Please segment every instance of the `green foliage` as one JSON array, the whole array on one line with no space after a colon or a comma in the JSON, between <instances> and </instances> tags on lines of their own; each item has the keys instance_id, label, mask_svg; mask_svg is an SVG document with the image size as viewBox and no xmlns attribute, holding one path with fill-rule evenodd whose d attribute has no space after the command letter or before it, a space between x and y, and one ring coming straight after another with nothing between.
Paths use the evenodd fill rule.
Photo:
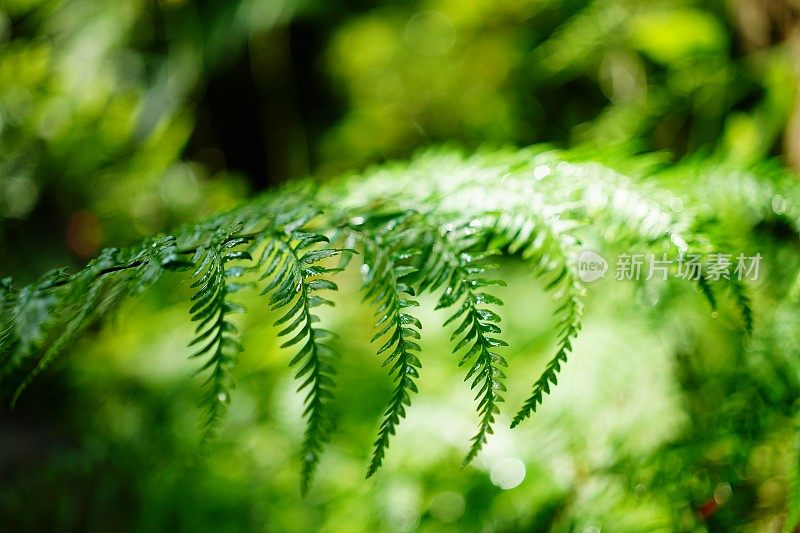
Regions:
<instances>
[{"instance_id":1,"label":"green foliage","mask_svg":"<svg viewBox=\"0 0 800 533\"><path fill-rule=\"evenodd\" d=\"M479 388L475 398L479 401L477 409L481 419L477 434L472 439L472 444L463 464L466 464L476 457L492 430L492 425L499 410L498 404L504 400L500 393L506 389L501 380L506 377L500 367L508 367L506 360L493 351L499 346L508 346L506 342L494 336L501 333L499 324L501 317L488 306L504 305L500 299L482 290L493 285L506 285L503 281L485 277L486 270L495 266L482 264L486 257L495 251L490 248L487 252L482 244L489 237L479 220L456 227L446 235L448 261L452 266L452 272L436 308L448 308L457 305L457 311L450 316L444 325L459 324L451 337L451 341L459 340L453 349L454 354L461 356L459 366L471 363L464 381L472 380L471 389ZM449 236L455 233L455 238Z\"/></svg>"},{"instance_id":2,"label":"green foliage","mask_svg":"<svg viewBox=\"0 0 800 533\"><path fill-rule=\"evenodd\" d=\"M507 229L505 235L501 235L503 245L512 253L519 253L522 258L530 262L535 272L548 278L546 288L553 293L559 303L556 312L559 322L557 337L558 348L555 356L551 359L543 373L534 383L532 393L512 421L512 429L533 413L545 394L549 393L550 384L557 384L557 374L572 348L571 341L577 334L581 326L581 320L584 310L583 298L585 290L574 268L570 255L575 253L576 241L568 232L558 228L558 224L548 224L539 214L519 212L505 225Z\"/></svg>"},{"instance_id":3,"label":"green foliage","mask_svg":"<svg viewBox=\"0 0 800 533\"><path fill-rule=\"evenodd\" d=\"M770 22L773 4L752 0L734 2L689 0L649 2L618 0L483 2L450 2L438 0L389 3L354 15L337 28L326 52L328 69L349 102L342 121L328 131L321 148L330 166L360 165L379 154L399 156L411 145L435 141L464 143L489 142L524 144L539 141L590 145L604 149L632 143L647 150L669 149L671 153L714 152L744 164L758 161L779 147L781 133L789 127L797 91L790 51L777 40L781 25Z\"/></svg>"},{"instance_id":4,"label":"green foliage","mask_svg":"<svg viewBox=\"0 0 800 533\"><path fill-rule=\"evenodd\" d=\"M297 391L307 390L303 415L307 420L302 456L302 492L306 491L314 473L323 445L327 442L333 425L328 405L333 396L333 380L334 368L331 361L333 350L322 341L332 333L314 325L320 319L312 310L323 305L333 305L333 302L314 293L324 290L337 290L337 285L324 277L339 270L319 265L319 263L342 252L325 246L329 241L324 235L300 231L304 219L283 228L283 233L268 236L258 267L263 270L259 280L269 280L261 294L270 294L270 303L273 310L282 310L283 315L273 324L280 329L278 336L292 336L280 348L287 348L297 345L301 346L288 365L299 368L294 378L302 381Z\"/></svg>"},{"instance_id":5,"label":"green foliage","mask_svg":"<svg viewBox=\"0 0 800 533\"><path fill-rule=\"evenodd\" d=\"M200 346L189 358L206 358L205 362L195 373L200 374L208 370L209 374L204 385L208 388L202 402L208 412L203 425L210 431L216 430L230 400L230 391L234 386L228 369L235 363L235 353L242 349L236 338L238 330L226 317L230 314L244 310L227 298L241 289L242 285L233 281L244 273L244 268L226 266L232 261L252 259L248 252L230 250L246 243L247 239L234 236L235 231L218 229L211 234L207 243L198 248L192 259L195 269L192 275L193 282L190 286L197 291L191 296L192 306L189 311L192 321L198 323L195 329L195 337L189 346Z\"/></svg>"},{"instance_id":6,"label":"green foliage","mask_svg":"<svg viewBox=\"0 0 800 533\"><path fill-rule=\"evenodd\" d=\"M288 338L281 347L295 351L290 363L305 395L302 488L306 492L334 426L332 408L336 359L330 344L331 332L319 326L318 307L334 304L319 292L338 290L331 278L346 267L353 255L360 254L364 298L376 311L373 341L382 341L378 351L396 384L381 422L366 476L371 476L382 464L391 438L409 406L419 376L422 322L412 313L418 294L429 293L438 298L437 308L447 309L454 354L466 369L465 380L476 394L479 423L464 462L474 459L492 432L503 396L507 360L497 350L507 344L501 336L499 308L503 303L490 289L505 282L490 275L493 257L520 256L556 301L556 348L554 356L534 382L532 393L513 419L512 428L533 413L551 389L581 327L586 291L577 275L578 229L590 230L602 242L675 255L691 251L708 259L717 249L690 215L676 213L665 206L667 194L641 185L599 164L570 162L570 154L534 149L484 153L467 158L444 150L425 153L406 165L385 165L357 178L351 177L319 187L307 182L272 191L225 213L128 250L108 250L77 274L55 271L33 285L15 290L7 279L2 285L2 376L8 383L18 379L20 390L53 361L83 329L101 317L126 291L138 294L167 271L192 270L190 312L195 329L193 358L202 360L197 373L206 373L203 426L210 437L216 432L230 401L233 382L231 371L240 348L237 329L228 316L243 309L230 300L231 296L257 284L272 310L279 312L277 336ZM722 280L731 290L748 329L751 321L750 303L740 283ZM702 276L700 286L713 302L715 283Z\"/></svg>"},{"instance_id":7,"label":"green foliage","mask_svg":"<svg viewBox=\"0 0 800 533\"><path fill-rule=\"evenodd\" d=\"M374 447L372 458L366 476L371 477L381 465L388 447L390 436L394 435L401 418L405 417L411 393L419 392L414 380L419 378L419 370L422 365L418 357L421 348L416 341L420 339L421 321L411 314L411 308L419 305L412 286L413 276L420 271L409 262L421 255L419 251L408 246L414 229L408 227L407 222L409 218L405 213L395 217L377 217L368 224L362 224L363 256L364 300L375 306L377 319L373 326L377 329L371 341L385 340L376 352L379 356L385 353L383 366L388 366L397 384L385 412Z\"/></svg>"}]
</instances>

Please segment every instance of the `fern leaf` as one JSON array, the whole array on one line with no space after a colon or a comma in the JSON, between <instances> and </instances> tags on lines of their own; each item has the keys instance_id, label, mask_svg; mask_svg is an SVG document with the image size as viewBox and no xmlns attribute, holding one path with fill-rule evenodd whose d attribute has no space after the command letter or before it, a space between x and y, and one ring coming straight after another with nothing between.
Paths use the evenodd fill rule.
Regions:
<instances>
[{"instance_id":1,"label":"fern leaf","mask_svg":"<svg viewBox=\"0 0 800 533\"><path fill-rule=\"evenodd\" d=\"M495 416L499 411L499 404L504 401L502 394L506 389L503 381L506 376L500 367L507 367L507 361L495 351L497 347L508 346L506 342L496 336L501 333L499 325L501 317L491 308L504 305L501 300L485 291L486 287L506 284L501 280L487 277L486 272L496 266L485 262L496 251L482 249L490 235L481 225L472 221L457 226L441 234L443 247L449 254L449 262L452 266L444 290L437 305L437 309L456 307L456 311L448 318L444 325L457 324L450 340L455 342L453 353L460 356L459 366L469 365L464 381L471 381L470 388L477 391L475 398L480 421L477 433L472 437L470 448L463 462L464 467L475 458L493 431Z\"/></svg>"},{"instance_id":2,"label":"fern leaf","mask_svg":"<svg viewBox=\"0 0 800 533\"><path fill-rule=\"evenodd\" d=\"M418 354L422 350L416 341L420 339L421 322L409 312L411 308L419 305L412 285L417 269L409 264L420 252L410 247L408 241L408 229L399 224L399 220L408 218L402 216L392 221L384 232L379 228L386 228L386 224L381 224L370 232L368 223L362 230L363 251L364 299L377 307L375 327L377 331L372 338L373 342L380 340L384 342L377 351L378 355L386 354L382 365L390 367L389 374L395 377L396 385L383 416L366 477L371 477L381 466L392 436L411 403L411 394L418 391L415 381L419 376L421 364Z\"/></svg>"},{"instance_id":3,"label":"fern leaf","mask_svg":"<svg viewBox=\"0 0 800 533\"><path fill-rule=\"evenodd\" d=\"M247 241L228 232L218 230L206 244L198 248L192 260L195 266L191 286L195 291L192 296L190 312L192 322L197 322L194 338L189 346L196 350L190 357L204 361L194 375L209 374L203 384L206 390L202 402L206 412L202 425L205 431L205 441L214 437L227 410L234 383L229 370L236 362L236 354L242 349L238 339L238 330L228 318L232 314L244 310L228 298L243 287L234 281L241 274L241 269L229 266L232 262L251 259L249 252L235 249Z\"/></svg>"},{"instance_id":4,"label":"fern leaf","mask_svg":"<svg viewBox=\"0 0 800 533\"><path fill-rule=\"evenodd\" d=\"M119 250L115 249L107 249L84 269L74 276L68 276L62 271L57 271L47 276L34 288L23 295L19 302L25 306L29 312L46 313L45 323L36 323L36 318L30 317L32 321L25 325L20 324L22 329L33 327L39 332L30 337L24 335L20 338L37 339L39 356L35 364L26 374L16 389L11 399L11 405L15 404L21 394L37 376L47 369L61 353L65 347L71 344L85 328L105 313L118 302L124 292L124 280L114 275L100 275L117 263ZM18 362L22 363L26 353L30 352L33 346L22 344L16 356ZM59 328L48 328L50 321L59 323ZM23 318L27 313L20 313L18 317ZM107 274L117 274L115 270Z\"/></svg>"},{"instance_id":5,"label":"fern leaf","mask_svg":"<svg viewBox=\"0 0 800 533\"><path fill-rule=\"evenodd\" d=\"M506 247L510 253L519 253L531 266L534 273L546 279L546 289L553 294L558 303L555 313L558 320L556 352L535 382L531 393L513 419L510 427L515 427L532 414L550 391L550 386L557 384L557 375L572 349L572 341L579 332L584 311L583 299L585 291L573 264L577 241L569 232L557 229L558 223L525 211L500 217L498 225L502 230L495 241L495 245ZM554 218L557 213L550 213Z\"/></svg>"},{"instance_id":6,"label":"fern leaf","mask_svg":"<svg viewBox=\"0 0 800 533\"><path fill-rule=\"evenodd\" d=\"M311 182L292 183L193 226L188 226L125 250L110 249L74 275L58 269L25 288L15 289L10 280L0 280L0 379L25 386L73 342L85 328L113 308L125 293L138 295L167 272L193 268L191 316L197 324L192 345L202 362L198 372L207 374L204 399L207 436L215 432L227 408L233 383L229 372L239 348L238 335L228 316L240 310L229 298L250 284L248 276L259 277L271 307L281 313L276 325L284 347L294 351L290 364L305 395L302 490L306 492L332 429L333 352L328 344L329 332L319 326L318 307L333 304L321 294L338 288L330 277L345 267L357 248L365 253L364 297L376 308L375 340L396 384L381 423L367 474L372 475L382 463L391 438L405 414L419 374L419 322L410 310L416 303L416 295L427 291L439 297L439 307L451 309L453 351L467 369L465 379L475 392L480 423L464 463L475 458L491 432L503 396L505 359L496 352L503 345L497 309L502 303L487 287L503 283L489 275L489 258L497 253L522 256L557 301L556 352L534 383L532 393L512 421L514 427L533 413L554 385L581 326L584 309L584 288L575 272L576 227L591 233L599 241L639 251L699 254L707 263L711 253L723 249L707 230L710 220L689 210L671 209L672 193L633 180L597 163L586 162L586 154L555 151L542 146L514 151L485 152L468 157L441 148L424 153L407 165L387 164L363 176L317 186ZM753 318L746 287L737 278L724 281L742 314L745 330L751 330ZM719 280L696 278L700 290L715 308ZM756 218L769 216L774 188L757 197ZM777 205L796 222L795 195L787 184L779 190L789 206ZM638 174L655 172L655 165L634 163ZM246 266L231 266L252 256L260 258Z\"/></svg>"},{"instance_id":7,"label":"fern leaf","mask_svg":"<svg viewBox=\"0 0 800 533\"><path fill-rule=\"evenodd\" d=\"M288 232L269 237L259 262L263 271L261 280L268 280L261 294L269 294L272 310L282 310L282 315L274 324L282 328L278 336L290 338L281 347L300 346L289 365L298 368L294 378L301 381L297 392L306 390L303 415L306 420L306 426L301 457L302 466L301 491L306 494L312 480L324 446L328 442L333 425L329 404L333 397L333 376L335 372L331 362L335 352L323 341L330 335L328 331L314 325L320 320L313 310L320 305L334 305L331 301L315 294L322 290L337 290L337 286L325 277L340 270L319 264L325 260L339 255L343 250L327 247L329 240L323 235L289 228Z\"/></svg>"}]
</instances>

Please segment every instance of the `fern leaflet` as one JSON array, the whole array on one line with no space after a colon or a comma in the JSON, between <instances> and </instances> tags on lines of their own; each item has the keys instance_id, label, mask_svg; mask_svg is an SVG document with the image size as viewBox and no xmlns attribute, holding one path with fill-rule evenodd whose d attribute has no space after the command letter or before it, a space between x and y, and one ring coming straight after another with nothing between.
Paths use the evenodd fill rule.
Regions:
<instances>
[{"instance_id":1,"label":"fern leaflet","mask_svg":"<svg viewBox=\"0 0 800 533\"><path fill-rule=\"evenodd\" d=\"M228 263L239 260L250 260L251 256L247 251L235 249L247 243L246 239L234 236L231 232L216 230L207 244L199 247L193 258L195 266L191 288L196 289L191 299L193 303L190 309L191 320L198 323L195 329L195 337L189 346L200 346L189 358L206 359L195 375L208 371L209 375L203 385L206 389L202 402L207 412L203 421L207 439L214 436L226 412L234 384L228 370L236 363L236 355L242 348L238 340L238 330L227 318L230 314L244 311L242 307L230 301L229 297L239 291L244 285L233 281L245 272L242 266L230 267Z\"/></svg>"},{"instance_id":2,"label":"fern leaflet","mask_svg":"<svg viewBox=\"0 0 800 533\"><path fill-rule=\"evenodd\" d=\"M502 300L484 291L486 287L494 285L506 286L502 280L486 278L486 271L497 266L485 263L486 258L495 254L494 250L482 250L481 243L487 240L489 233L481 225L480 221L473 221L448 230L442 235L452 268L443 293L437 305L437 309L459 307L445 322L445 326L454 323L458 325L451 335L451 341L457 341L452 352L460 357L459 366L470 364L464 381L472 380L470 386L472 390L478 389L475 398L478 402L477 409L480 419L478 431L472 438L470 448L463 462L464 466L472 461L485 443L489 434L493 433L492 425L499 410L498 404L505 400L500 393L506 390L503 380L506 376L500 367L508 366L506 360L494 351L498 347L507 346L506 342L494 336L501 332L499 325L501 318L490 306L503 306Z\"/></svg>"},{"instance_id":3,"label":"fern leaflet","mask_svg":"<svg viewBox=\"0 0 800 533\"><path fill-rule=\"evenodd\" d=\"M422 350L416 341L420 339L421 322L409 312L409 308L419 305L411 284L417 270L410 262L421 252L408 246L409 229L402 225L407 216L401 216L377 223L377 228L389 228L384 231L373 229L369 237L363 237L364 247L362 272L364 279L364 299L375 305L378 318L374 325L377 331L372 338L372 342L384 339L383 343L377 351L378 355L387 353L382 366L390 365L390 374L395 377L396 385L389 403L385 411L366 476L371 477L382 464L390 439L411 403L410 394L418 392L415 379L419 377L420 361L417 354Z\"/></svg>"},{"instance_id":4,"label":"fern leaflet","mask_svg":"<svg viewBox=\"0 0 800 533\"><path fill-rule=\"evenodd\" d=\"M282 328L277 335L281 337L292 335L281 347L301 346L288 365L299 368L294 378L301 381L297 391L308 390L305 398L303 415L306 419L306 428L301 457L302 465L301 490L304 494L310 486L324 446L328 441L333 427L329 404L333 397L333 376L335 372L331 362L334 352L324 341L332 333L314 325L320 320L313 310L322 305L333 305L333 302L315 294L323 290L338 290L337 285L325 277L341 269L323 266L319 263L340 254L342 250L319 245L326 245L330 241L323 235L289 228L288 232L270 236L259 261L259 268L265 268L260 280L270 280L261 293L270 295L270 303L273 310L286 309L274 325Z\"/></svg>"}]
</instances>

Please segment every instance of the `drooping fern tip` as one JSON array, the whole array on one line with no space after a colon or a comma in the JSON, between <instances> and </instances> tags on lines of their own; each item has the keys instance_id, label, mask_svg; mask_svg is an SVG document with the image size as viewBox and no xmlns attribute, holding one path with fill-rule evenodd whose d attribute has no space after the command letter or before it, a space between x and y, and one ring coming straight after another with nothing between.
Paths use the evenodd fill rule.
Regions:
<instances>
[{"instance_id":1,"label":"drooping fern tip","mask_svg":"<svg viewBox=\"0 0 800 533\"><path fill-rule=\"evenodd\" d=\"M234 296L246 290L259 290L265 305L281 315L274 323L305 401L302 415L306 425L301 454L303 492L307 490L335 425L330 406L335 393L336 355L330 341L333 334L323 327L317 308L334 304L325 294L339 290L333 278L356 256L361 262L363 302L374 310L376 353L395 383L381 419L366 475L371 477L383 464L390 442L416 393L425 355L420 345L424 325L415 312L420 294L431 293L448 315L444 326L450 329L453 355L475 397L478 423L463 464L474 460L491 434L504 399L508 348L502 334L500 308L504 304L491 289L505 282L492 273L496 256L516 256L524 260L556 302L556 350L510 423L513 428L534 413L552 388L582 326L586 291L575 262L580 251L579 228L590 226L609 243L678 256L690 251L706 257L716 249L689 214L673 212L666 204L671 196L596 163L570 161L570 153L535 148L481 153L468 157L446 150L431 150L404 164L389 164L323 185L304 180L270 191L231 210L128 249L108 249L79 272L52 271L26 287L16 288L8 277L0 281L0 381L14 390L13 399L87 328L128 295L140 294L167 272L186 272L192 291L188 317L195 325L190 357L198 360L197 374L204 376L203 426L209 438L218 431L234 392L232 369L241 350L240 334L229 315L243 311ZM734 278L710 282L701 275L698 288L714 303L717 282L727 284L749 328L753 317L745 288Z\"/></svg>"}]
</instances>

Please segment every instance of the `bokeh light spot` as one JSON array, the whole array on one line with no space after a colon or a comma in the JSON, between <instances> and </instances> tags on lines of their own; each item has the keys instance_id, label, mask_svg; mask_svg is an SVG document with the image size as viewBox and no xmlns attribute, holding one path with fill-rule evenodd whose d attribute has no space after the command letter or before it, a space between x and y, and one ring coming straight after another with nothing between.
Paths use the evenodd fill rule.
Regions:
<instances>
[{"instance_id":1,"label":"bokeh light spot","mask_svg":"<svg viewBox=\"0 0 800 533\"><path fill-rule=\"evenodd\" d=\"M430 509L431 514L439 520L443 522L452 522L457 520L463 515L465 508L465 501L463 496L456 492L443 492L436 495L431 502Z\"/></svg>"},{"instance_id":2,"label":"bokeh light spot","mask_svg":"<svg viewBox=\"0 0 800 533\"><path fill-rule=\"evenodd\" d=\"M0 181L0 214L8 218L22 218L26 216L34 206L38 197L38 188L36 183L30 178L26 176L13 176L4 181Z\"/></svg>"},{"instance_id":3,"label":"bokeh light spot","mask_svg":"<svg viewBox=\"0 0 800 533\"><path fill-rule=\"evenodd\" d=\"M456 29L450 18L438 11L422 11L411 17L406 25L404 33L404 39L407 45L419 54L431 57L445 54L452 48L456 41Z\"/></svg>"},{"instance_id":4,"label":"bokeh light spot","mask_svg":"<svg viewBox=\"0 0 800 533\"><path fill-rule=\"evenodd\" d=\"M779 195L775 195L772 199L771 204L773 211L777 214L781 214L785 213L788 207L788 201L783 196Z\"/></svg>"},{"instance_id":5,"label":"bokeh light spot","mask_svg":"<svg viewBox=\"0 0 800 533\"><path fill-rule=\"evenodd\" d=\"M492 468L490 474L491 482L496 486L502 489L507 490L514 488L521 484L525 477L526 473L526 469L524 463L516 458L506 458L496 463Z\"/></svg>"},{"instance_id":6,"label":"bokeh light spot","mask_svg":"<svg viewBox=\"0 0 800 533\"><path fill-rule=\"evenodd\" d=\"M639 306L644 309L652 309L658 304L660 297L658 289L652 285L648 284L638 288L636 292L636 300Z\"/></svg>"}]
</instances>

